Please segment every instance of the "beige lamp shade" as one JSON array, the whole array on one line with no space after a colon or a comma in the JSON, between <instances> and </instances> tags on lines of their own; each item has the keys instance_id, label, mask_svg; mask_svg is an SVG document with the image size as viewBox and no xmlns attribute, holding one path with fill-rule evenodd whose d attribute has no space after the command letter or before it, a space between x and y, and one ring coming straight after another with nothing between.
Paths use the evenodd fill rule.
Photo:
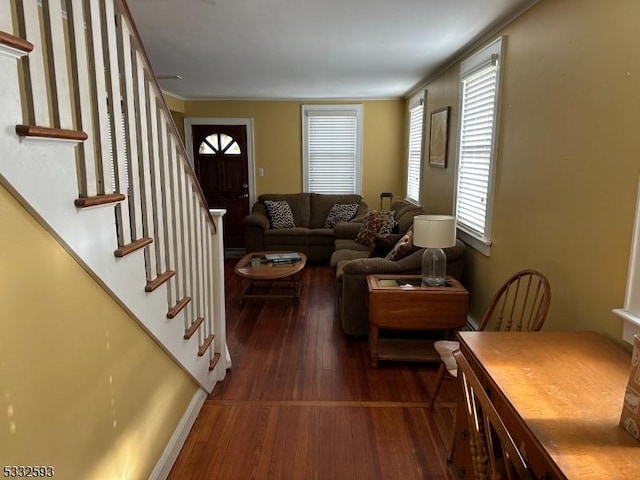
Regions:
<instances>
[{"instance_id":1,"label":"beige lamp shade","mask_svg":"<svg viewBox=\"0 0 640 480\"><path fill-rule=\"evenodd\" d=\"M456 242L456 221L455 217L446 215L418 215L414 217L413 239L414 245L421 247L432 248L447 248L455 246Z\"/></svg>"}]
</instances>

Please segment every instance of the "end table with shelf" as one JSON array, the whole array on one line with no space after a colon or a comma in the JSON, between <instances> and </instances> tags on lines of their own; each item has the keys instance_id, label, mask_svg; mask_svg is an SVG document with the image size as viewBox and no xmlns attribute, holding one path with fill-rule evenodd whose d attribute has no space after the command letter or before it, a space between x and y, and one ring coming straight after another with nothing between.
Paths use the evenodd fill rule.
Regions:
<instances>
[{"instance_id":1,"label":"end table with shelf","mask_svg":"<svg viewBox=\"0 0 640 480\"><path fill-rule=\"evenodd\" d=\"M442 331L448 334L465 326L467 319L469 293L454 277L447 277L445 287L421 286L421 275L392 275L376 274L367 276L369 299L370 346L373 366L377 366L380 360L397 361L439 361L439 356L433 348L433 339L412 338L380 337L380 329L419 332Z\"/></svg>"}]
</instances>

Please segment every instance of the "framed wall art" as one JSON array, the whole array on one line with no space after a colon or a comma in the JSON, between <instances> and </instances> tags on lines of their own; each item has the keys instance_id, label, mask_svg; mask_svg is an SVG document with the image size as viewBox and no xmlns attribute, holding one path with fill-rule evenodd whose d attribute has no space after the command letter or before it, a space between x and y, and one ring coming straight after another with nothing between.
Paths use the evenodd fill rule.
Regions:
<instances>
[{"instance_id":1,"label":"framed wall art","mask_svg":"<svg viewBox=\"0 0 640 480\"><path fill-rule=\"evenodd\" d=\"M431 112L429 147L429 153L428 162L430 166L442 168L446 168L447 164L448 130L449 106Z\"/></svg>"}]
</instances>

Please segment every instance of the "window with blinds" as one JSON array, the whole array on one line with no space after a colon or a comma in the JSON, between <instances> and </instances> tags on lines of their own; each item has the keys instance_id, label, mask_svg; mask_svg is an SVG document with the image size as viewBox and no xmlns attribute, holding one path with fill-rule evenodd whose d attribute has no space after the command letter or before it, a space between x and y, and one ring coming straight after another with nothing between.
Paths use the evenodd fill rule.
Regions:
<instances>
[{"instance_id":1,"label":"window with blinds","mask_svg":"<svg viewBox=\"0 0 640 480\"><path fill-rule=\"evenodd\" d=\"M423 93L410 99L409 108L409 131L408 160L406 194L407 200L417 204L420 204L420 190L421 176L422 154L423 121L424 101Z\"/></svg>"},{"instance_id":2,"label":"window with blinds","mask_svg":"<svg viewBox=\"0 0 640 480\"><path fill-rule=\"evenodd\" d=\"M491 244L490 236L491 216L492 184L495 160L499 83L499 69L501 53L501 39L499 39L461 64L460 82L461 106L459 130L459 142L456 193L456 213L458 228L463 234L463 239L487 255Z\"/></svg>"},{"instance_id":3,"label":"window with blinds","mask_svg":"<svg viewBox=\"0 0 640 480\"><path fill-rule=\"evenodd\" d=\"M311 105L302 107L303 139L303 169L304 173L303 186L305 192L341 194L361 193L362 105Z\"/></svg>"}]
</instances>

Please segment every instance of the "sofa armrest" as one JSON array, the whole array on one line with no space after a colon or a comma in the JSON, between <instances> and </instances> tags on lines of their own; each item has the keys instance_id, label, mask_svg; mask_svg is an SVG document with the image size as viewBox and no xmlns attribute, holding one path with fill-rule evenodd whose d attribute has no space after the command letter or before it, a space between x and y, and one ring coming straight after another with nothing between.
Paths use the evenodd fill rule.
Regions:
<instances>
[{"instance_id":1,"label":"sofa armrest","mask_svg":"<svg viewBox=\"0 0 640 480\"><path fill-rule=\"evenodd\" d=\"M362 275L373 274L413 274L420 273L422 266L422 256L425 249L419 249L409 255L401 259L396 261L378 257L356 259L346 262L343 267L344 274L358 274ZM460 281L466 247L462 241L456 240L456 246L444 249L447 256L447 274L452 275Z\"/></svg>"},{"instance_id":2,"label":"sofa armrest","mask_svg":"<svg viewBox=\"0 0 640 480\"><path fill-rule=\"evenodd\" d=\"M270 228L270 221L266 215L259 213L253 213L243 218L245 248L247 252L265 251L264 237L264 232Z\"/></svg>"},{"instance_id":3,"label":"sofa armrest","mask_svg":"<svg viewBox=\"0 0 640 480\"><path fill-rule=\"evenodd\" d=\"M256 227L261 229L266 230L270 228L270 222L267 216L257 213L252 213L252 214L245 216L243 220L245 227Z\"/></svg>"},{"instance_id":4,"label":"sofa armrest","mask_svg":"<svg viewBox=\"0 0 640 480\"><path fill-rule=\"evenodd\" d=\"M388 260L380 257L356 259L346 262L343 267L343 274L365 275L370 274L408 274L412 272L420 272L422 254L423 250L419 250L404 258L398 261Z\"/></svg>"}]
</instances>

